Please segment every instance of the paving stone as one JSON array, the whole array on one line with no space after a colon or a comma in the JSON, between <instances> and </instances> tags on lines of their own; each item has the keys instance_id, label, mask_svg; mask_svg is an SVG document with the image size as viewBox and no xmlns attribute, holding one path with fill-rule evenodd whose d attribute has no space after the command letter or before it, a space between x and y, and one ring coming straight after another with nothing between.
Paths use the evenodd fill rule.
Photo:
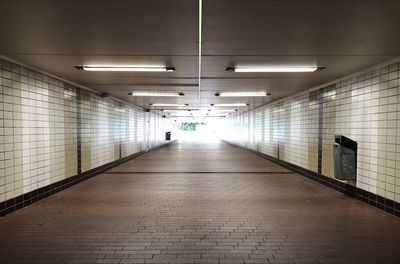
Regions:
<instances>
[{"instance_id":1,"label":"paving stone","mask_svg":"<svg viewBox=\"0 0 400 264\"><path fill-rule=\"evenodd\" d=\"M22 263L96 263L157 264L174 263L207 264L241 263L248 264L267 263L271 264L298 263L339 264L400 263L400 251L398 247L400 239L400 219L301 176L293 173L248 152L226 145L172 144L113 168L112 173L105 173L15 212L0 219L0 262L5 264Z\"/></svg>"}]
</instances>

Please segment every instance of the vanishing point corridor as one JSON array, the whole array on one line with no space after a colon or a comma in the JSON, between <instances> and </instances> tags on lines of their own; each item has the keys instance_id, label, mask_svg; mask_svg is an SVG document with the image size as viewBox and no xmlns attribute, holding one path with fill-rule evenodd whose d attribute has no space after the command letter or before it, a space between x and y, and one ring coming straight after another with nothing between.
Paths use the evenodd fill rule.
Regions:
<instances>
[{"instance_id":1,"label":"vanishing point corridor","mask_svg":"<svg viewBox=\"0 0 400 264\"><path fill-rule=\"evenodd\" d=\"M206 144L176 141L115 167L104 173L15 212L0 220L0 263L211 263L323 263L396 263L400 258L399 244L400 226L397 217L312 181L251 153L224 143Z\"/></svg>"},{"instance_id":2,"label":"vanishing point corridor","mask_svg":"<svg viewBox=\"0 0 400 264\"><path fill-rule=\"evenodd\" d=\"M0 0L0 264L330 264L400 264L400 0L44 0Z\"/></svg>"}]
</instances>

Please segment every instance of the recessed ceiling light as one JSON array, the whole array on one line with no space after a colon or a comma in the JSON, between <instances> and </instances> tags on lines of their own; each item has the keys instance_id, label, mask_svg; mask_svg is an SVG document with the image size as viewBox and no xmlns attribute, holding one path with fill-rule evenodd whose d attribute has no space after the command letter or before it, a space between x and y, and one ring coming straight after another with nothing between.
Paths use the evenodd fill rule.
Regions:
<instances>
[{"instance_id":1,"label":"recessed ceiling light","mask_svg":"<svg viewBox=\"0 0 400 264\"><path fill-rule=\"evenodd\" d=\"M111 72L171 72L175 71L175 67L155 66L144 66L124 65L86 65L82 66L76 66L77 69L81 70L90 71Z\"/></svg>"},{"instance_id":2,"label":"recessed ceiling light","mask_svg":"<svg viewBox=\"0 0 400 264\"><path fill-rule=\"evenodd\" d=\"M209 110L207 111L214 113L212 112L223 113L227 113L239 111L236 109L217 109L215 110Z\"/></svg>"},{"instance_id":3,"label":"recessed ceiling light","mask_svg":"<svg viewBox=\"0 0 400 264\"><path fill-rule=\"evenodd\" d=\"M134 96L141 96L145 97L149 96L160 97L175 97L184 96L184 94L182 93L171 93L153 92L145 92L135 91L131 93L129 93L129 95Z\"/></svg>"},{"instance_id":4,"label":"recessed ceiling light","mask_svg":"<svg viewBox=\"0 0 400 264\"><path fill-rule=\"evenodd\" d=\"M188 104L177 104L161 103L155 103L153 104L149 104L152 106L158 106L162 107L163 106L168 107L172 107L176 106L177 107L182 107L190 105Z\"/></svg>"},{"instance_id":5,"label":"recessed ceiling light","mask_svg":"<svg viewBox=\"0 0 400 264\"><path fill-rule=\"evenodd\" d=\"M266 91L261 91L259 92L220 92L215 94L215 96L226 97L263 97L271 94L264 92Z\"/></svg>"},{"instance_id":6,"label":"recessed ceiling light","mask_svg":"<svg viewBox=\"0 0 400 264\"><path fill-rule=\"evenodd\" d=\"M230 104L211 104L211 106L222 107L236 107L247 106L250 104L242 103L234 103Z\"/></svg>"},{"instance_id":7,"label":"recessed ceiling light","mask_svg":"<svg viewBox=\"0 0 400 264\"><path fill-rule=\"evenodd\" d=\"M172 109L165 109L161 110L161 111L169 113L184 112L198 111L199 110L185 109L174 109L176 110Z\"/></svg>"},{"instance_id":8,"label":"recessed ceiling light","mask_svg":"<svg viewBox=\"0 0 400 264\"><path fill-rule=\"evenodd\" d=\"M227 66L226 71L240 72L247 73L261 73L266 72L275 73L296 72L315 72L315 71L324 69L324 67L310 66L237 66L235 67L228 67Z\"/></svg>"}]
</instances>

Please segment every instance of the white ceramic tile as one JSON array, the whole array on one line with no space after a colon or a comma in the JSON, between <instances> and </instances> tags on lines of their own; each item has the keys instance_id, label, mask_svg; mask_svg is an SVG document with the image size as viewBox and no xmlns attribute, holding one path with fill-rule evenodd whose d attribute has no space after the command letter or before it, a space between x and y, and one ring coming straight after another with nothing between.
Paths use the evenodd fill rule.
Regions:
<instances>
[{"instance_id":1,"label":"white ceramic tile","mask_svg":"<svg viewBox=\"0 0 400 264\"><path fill-rule=\"evenodd\" d=\"M393 188L393 184L400 183L400 161L400 139L399 64L395 64L352 78L340 82L328 88L324 88L323 98L322 174L333 178L333 143L335 134L343 134L358 141L359 146L358 179L357 186L390 199L399 198L400 194L398 189ZM255 110L257 118L256 123L261 125L255 126L253 130L248 130L249 123L240 114L229 119L224 126L235 132L227 135L225 139L240 145L253 147L248 140L254 136L247 134L263 135L263 139L257 146L257 150L269 155L277 157L278 144L281 159L313 171L317 171L317 154L318 106L313 96L308 92L288 98L282 102L274 103ZM257 115L257 111L263 111L263 116ZM251 115L251 111L245 115Z\"/></svg>"}]
</instances>

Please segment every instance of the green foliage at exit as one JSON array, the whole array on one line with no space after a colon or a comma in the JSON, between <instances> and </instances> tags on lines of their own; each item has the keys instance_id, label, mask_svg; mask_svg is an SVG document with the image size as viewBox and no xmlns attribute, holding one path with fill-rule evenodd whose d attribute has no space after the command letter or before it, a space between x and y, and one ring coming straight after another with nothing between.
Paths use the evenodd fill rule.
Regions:
<instances>
[{"instance_id":1,"label":"green foliage at exit","mask_svg":"<svg viewBox=\"0 0 400 264\"><path fill-rule=\"evenodd\" d=\"M185 122L181 124L180 130L189 131L196 131L198 126L200 125L204 125L204 123L192 122Z\"/></svg>"},{"instance_id":2,"label":"green foliage at exit","mask_svg":"<svg viewBox=\"0 0 400 264\"><path fill-rule=\"evenodd\" d=\"M180 130L189 131L196 131L197 127L199 124L200 123L186 122L181 124Z\"/></svg>"}]
</instances>

